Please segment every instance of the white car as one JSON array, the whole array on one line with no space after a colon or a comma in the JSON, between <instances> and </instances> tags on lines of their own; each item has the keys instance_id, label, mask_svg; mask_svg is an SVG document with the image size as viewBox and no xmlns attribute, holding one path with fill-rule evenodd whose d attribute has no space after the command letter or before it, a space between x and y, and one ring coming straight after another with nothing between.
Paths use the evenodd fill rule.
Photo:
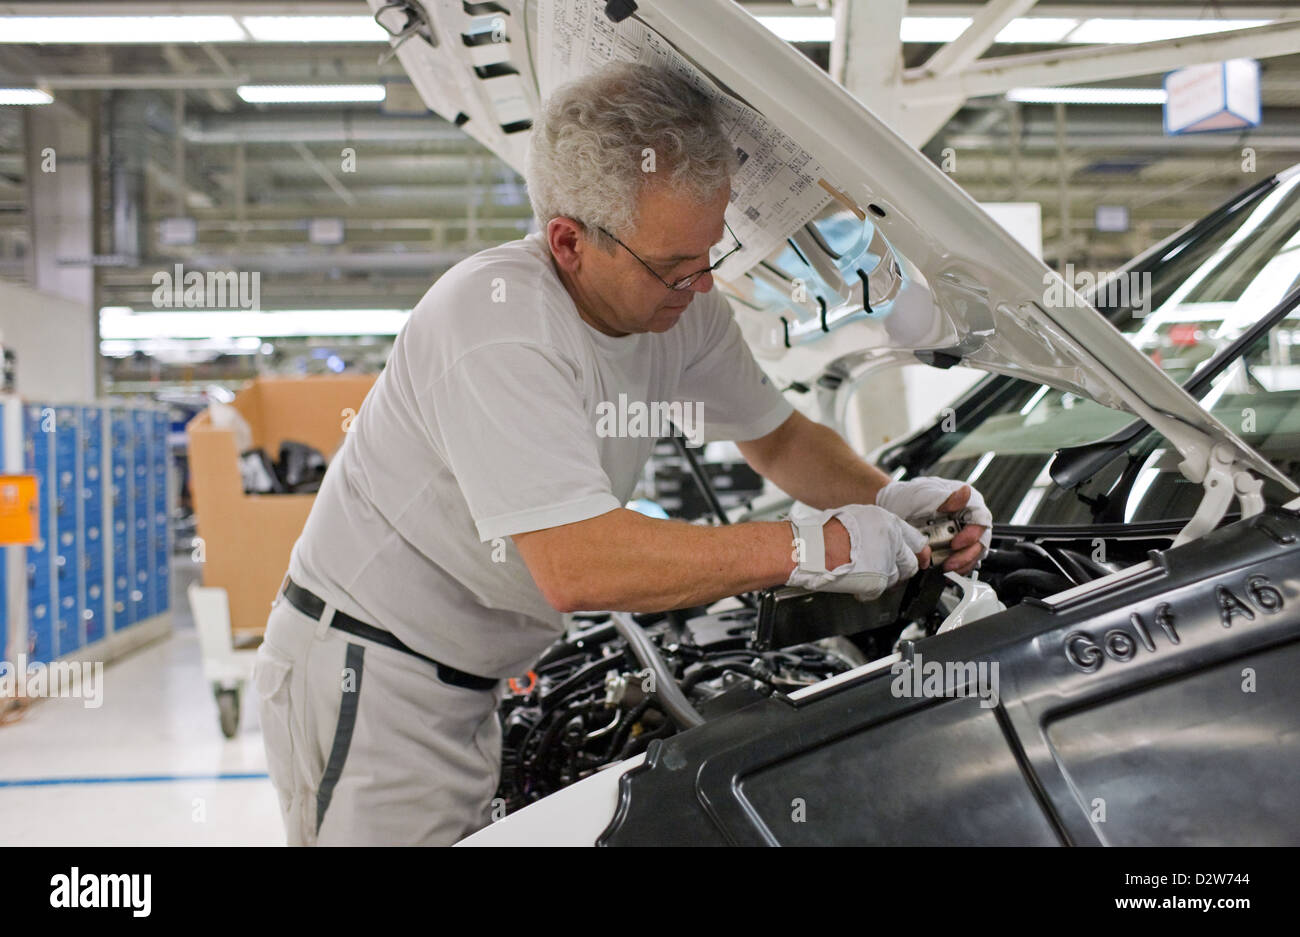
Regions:
<instances>
[{"instance_id":1,"label":"white car","mask_svg":"<svg viewBox=\"0 0 1300 937\"><path fill-rule=\"evenodd\" d=\"M1300 844L1300 680L1300 499L1300 289L1300 174L1276 175L1134 260L1121 274L1146 289L1139 317L1131 301L1091 304L1008 235L956 184L809 61L728 0L650 0L634 4L579 0L370 3L398 39L397 55L427 104L521 170L531 120L550 87L611 55L663 62L706 80L745 159L727 219L745 247L719 270L755 356L802 409L842 431L848 399L870 370L907 361L991 372L934 424L873 457L894 475L937 474L977 482L996 518L993 548L975 579L929 571L873 601L783 589L665 615L584 615L506 699L501 818L464 844Z\"/></svg>"}]
</instances>

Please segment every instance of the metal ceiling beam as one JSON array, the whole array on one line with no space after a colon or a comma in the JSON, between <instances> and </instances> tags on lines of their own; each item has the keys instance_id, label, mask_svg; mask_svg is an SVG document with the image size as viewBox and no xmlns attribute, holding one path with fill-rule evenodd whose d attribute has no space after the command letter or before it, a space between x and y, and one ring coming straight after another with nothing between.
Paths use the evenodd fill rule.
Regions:
<instances>
[{"instance_id":1,"label":"metal ceiling beam","mask_svg":"<svg viewBox=\"0 0 1300 937\"><path fill-rule=\"evenodd\" d=\"M226 56L218 49L210 43L203 43L200 47L208 57L218 68L223 74L229 77L238 77L239 73L234 67Z\"/></svg>"},{"instance_id":2,"label":"metal ceiling beam","mask_svg":"<svg viewBox=\"0 0 1300 937\"><path fill-rule=\"evenodd\" d=\"M190 144L207 144L313 142L347 145L354 142L387 141L416 141L424 143L456 144L467 152L485 149L459 129L437 118L417 119L362 112L349 115L330 108L319 113L288 112L244 113L237 116L212 116L187 123L184 133Z\"/></svg>"},{"instance_id":3,"label":"metal ceiling beam","mask_svg":"<svg viewBox=\"0 0 1300 937\"><path fill-rule=\"evenodd\" d=\"M209 269L233 268L258 270L266 274L315 272L333 270L366 272L373 271L427 271L451 266L468 256L467 251L435 251L399 253L383 251L350 252L311 254L244 253L224 252L214 254L193 256L190 262L197 267Z\"/></svg>"},{"instance_id":4,"label":"metal ceiling beam","mask_svg":"<svg viewBox=\"0 0 1300 937\"><path fill-rule=\"evenodd\" d=\"M955 92L965 98L1004 93L1015 87L1068 85L1154 74L1188 65L1240 57L1261 58L1295 54L1300 47L1300 19L1281 23L1233 31L1147 43L1084 47L1062 51L1000 57L978 61L960 72L939 78L926 75L923 69L910 69L904 75L903 91L909 107L950 100Z\"/></svg>"},{"instance_id":5,"label":"metal ceiling beam","mask_svg":"<svg viewBox=\"0 0 1300 937\"><path fill-rule=\"evenodd\" d=\"M1160 153L1171 158L1177 158L1179 153L1200 154L1207 152L1239 152L1244 145L1252 147L1260 154L1290 153L1292 158L1300 159L1300 136L1270 135L1253 135L1243 138L1236 135L1194 136L1180 137L1175 145L1167 138L1139 133L1127 134L1092 134L1071 127L1068 143L1072 150L1111 151L1117 153L1139 150ZM958 132L944 135L944 143L957 149L1001 147L1001 143L986 136ZM1023 150L1049 150L1055 147L1051 137L1036 131L1034 133L1024 132L1021 145Z\"/></svg>"},{"instance_id":6,"label":"metal ceiling beam","mask_svg":"<svg viewBox=\"0 0 1300 937\"><path fill-rule=\"evenodd\" d=\"M842 84L846 89L889 123L896 123L898 99L895 92L903 72L902 44L899 35L900 24L907 8L907 0L834 0L846 8L842 11L843 73Z\"/></svg>"},{"instance_id":7,"label":"metal ceiling beam","mask_svg":"<svg viewBox=\"0 0 1300 937\"><path fill-rule=\"evenodd\" d=\"M162 47L162 55L175 71L183 75L193 75L199 71L198 67L174 44L167 44ZM218 89L207 89L206 96L213 107L222 112L230 112L233 108L233 103L229 95Z\"/></svg>"},{"instance_id":8,"label":"metal ceiling beam","mask_svg":"<svg viewBox=\"0 0 1300 937\"><path fill-rule=\"evenodd\" d=\"M143 166L148 180L162 191L183 200L187 210L215 207L212 198L203 192L192 188L180 180L173 170L169 170L150 160Z\"/></svg>"},{"instance_id":9,"label":"metal ceiling beam","mask_svg":"<svg viewBox=\"0 0 1300 937\"><path fill-rule=\"evenodd\" d=\"M961 35L940 47L926 62L922 67L925 73L938 77L944 76L960 70L974 62L994 43L996 37L1008 23L1031 9L1038 0L989 0L974 16L971 23Z\"/></svg>"},{"instance_id":10,"label":"metal ceiling beam","mask_svg":"<svg viewBox=\"0 0 1300 937\"><path fill-rule=\"evenodd\" d=\"M356 204L357 199L319 159L302 142L292 142L292 147L299 156L329 187L337 196L350 206Z\"/></svg>"},{"instance_id":11,"label":"metal ceiling beam","mask_svg":"<svg viewBox=\"0 0 1300 937\"><path fill-rule=\"evenodd\" d=\"M28 80L40 87L51 90L185 90L232 89L241 84L249 83L249 76L230 77L207 75L145 74L129 75L123 74L87 75L37 75Z\"/></svg>"}]
</instances>

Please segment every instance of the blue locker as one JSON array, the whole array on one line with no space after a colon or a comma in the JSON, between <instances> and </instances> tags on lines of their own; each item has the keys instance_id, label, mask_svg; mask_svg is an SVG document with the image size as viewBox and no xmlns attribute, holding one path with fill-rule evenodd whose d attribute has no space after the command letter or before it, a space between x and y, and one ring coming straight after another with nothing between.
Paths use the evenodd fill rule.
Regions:
<instances>
[{"instance_id":1,"label":"blue locker","mask_svg":"<svg viewBox=\"0 0 1300 937\"><path fill-rule=\"evenodd\" d=\"M103 444L104 432L103 411L97 407L85 407L80 410L81 430L81 509L80 526L83 533L84 553L81 568L80 594L82 599L81 610L85 643L101 640L106 634L106 547L108 539L104 530L104 509Z\"/></svg>"},{"instance_id":2,"label":"blue locker","mask_svg":"<svg viewBox=\"0 0 1300 937\"><path fill-rule=\"evenodd\" d=\"M156 411L153 415L151 450L154 513L153 546L153 600L151 604L154 614L160 614L170 609L170 519L168 509L168 475L170 468L169 420L166 413Z\"/></svg>"},{"instance_id":3,"label":"blue locker","mask_svg":"<svg viewBox=\"0 0 1300 937\"><path fill-rule=\"evenodd\" d=\"M70 406L0 402L0 426L7 406L18 407L22 418L23 469L36 477L38 498L37 541L25 549L27 589L27 641L13 652L26 652L29 661L49 662L107 637L110 625L115 631L170 610L169 426L165 413L125 406ZM0 630L5 628L11 584L0 574ZM5 439L0 432L0 467L5 457ZM0 564L5 563L6 551L0 546Z\"/></svg>"},{"instance_id":4,"label":"blue locker","mask_svg":"<svg viewBox=\"0 0 1300 937\"><path fill-rule=\"evenodd\" d=\"M53 463L54 410L39 404L26 406L24 421L25 469L37 478L38 514L38 538L36 543L27 549L28 607L28 638L25 650L29 660L48 662L58 656L55 641L54 610L56 603L53 578L52 545L54 512L51 479Z\"/></svg>"},{"instance_id":5,"label":"blue locker","mask_svg":"<svg viewBox=\"0 0 1300 937\"><path fill-rule=\"evenodd\" d=\"M113 408L110 417L110 455L111 463L110 496L112 500L113 580L111 592L113 605L115 630L135 623L135 607L130 598L134 574L132 563L133 526L131 516L131 480L133 476L131 441L133 424L129 412L121 408Z\"/></svg>"},{"instance_id":6,"label":"blue locker","mask_svg":"<svg viewBox=\"0 0 1300 937\"><path fill-rule=\"evenodd\" d=\"M150 478L149 447L151 423L148 411L136 410L132 412L132 442L133 464L131 501L134 538L132 546L133 572L134 576L131 593L131 601L134 607L134 620L139 621L152 616L152 542L150 517L152 508Z\"/></svg>"},{"instance_id":7,"label":"blue locker","mask_svg":"<svg viewBox=\"0 0 1300 937\"><path fill-rule=\"evenodd\" d=\"M56 518L54 556L57 590L57 634L56 649L59 656L70 653L85 644L81 603L81 578L84 552L83 531L81 523L81 470L79 455L81 447L81 430L78 409L70 407L59 407L56 411L56 431L54 435Z\"/></svg>"}]
</instances>

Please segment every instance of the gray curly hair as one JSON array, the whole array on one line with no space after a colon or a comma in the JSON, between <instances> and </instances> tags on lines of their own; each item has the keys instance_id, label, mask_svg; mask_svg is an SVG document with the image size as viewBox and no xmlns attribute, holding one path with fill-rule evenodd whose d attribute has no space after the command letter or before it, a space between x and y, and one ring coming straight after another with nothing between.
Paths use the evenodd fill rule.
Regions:
<instances>
[{"instance_id":1,"label":"gray curly hair","mask_svg":"<svg viewBox=\"0 0 1300 937\"><path fill-rule=\"evenodd\" d=\"M602 249L614 250L614 242L594 229L601 227L622 237L636 226L639 194L652 183L665 184L701 203L712 199L737 170L737 158L720 125L712 102L683 79L661 68L617 61L558 87L545 103L542 115L532 130L526 170L527 189L539 227L544 230L551 219L563 216L582 222ZM647 148L654 152L655 173L642 170Z\"/></svg>"}]
</instances>

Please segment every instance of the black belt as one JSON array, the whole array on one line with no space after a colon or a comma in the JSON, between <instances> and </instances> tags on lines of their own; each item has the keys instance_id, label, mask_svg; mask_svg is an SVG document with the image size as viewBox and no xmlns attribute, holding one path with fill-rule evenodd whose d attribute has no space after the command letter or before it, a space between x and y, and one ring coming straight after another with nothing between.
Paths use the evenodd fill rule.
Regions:
<instances>
[{"instance_id":1,"label":"black belt","mask_svg":"<svg viewBox=\"0 0 1300 937\"><path fill-rule=\"evenodd\" d=\"M389 632L361 621L336 610L330 626L364 639L375 642L418 658L436 667L439 679L446 683L474 690L493 690L500 681L474 675L455 668L413 650ZM293 607L314 620L319 620L325 609L325 602L311 592L287 579L283 594Z\"/></svg>"}]
</instances>

